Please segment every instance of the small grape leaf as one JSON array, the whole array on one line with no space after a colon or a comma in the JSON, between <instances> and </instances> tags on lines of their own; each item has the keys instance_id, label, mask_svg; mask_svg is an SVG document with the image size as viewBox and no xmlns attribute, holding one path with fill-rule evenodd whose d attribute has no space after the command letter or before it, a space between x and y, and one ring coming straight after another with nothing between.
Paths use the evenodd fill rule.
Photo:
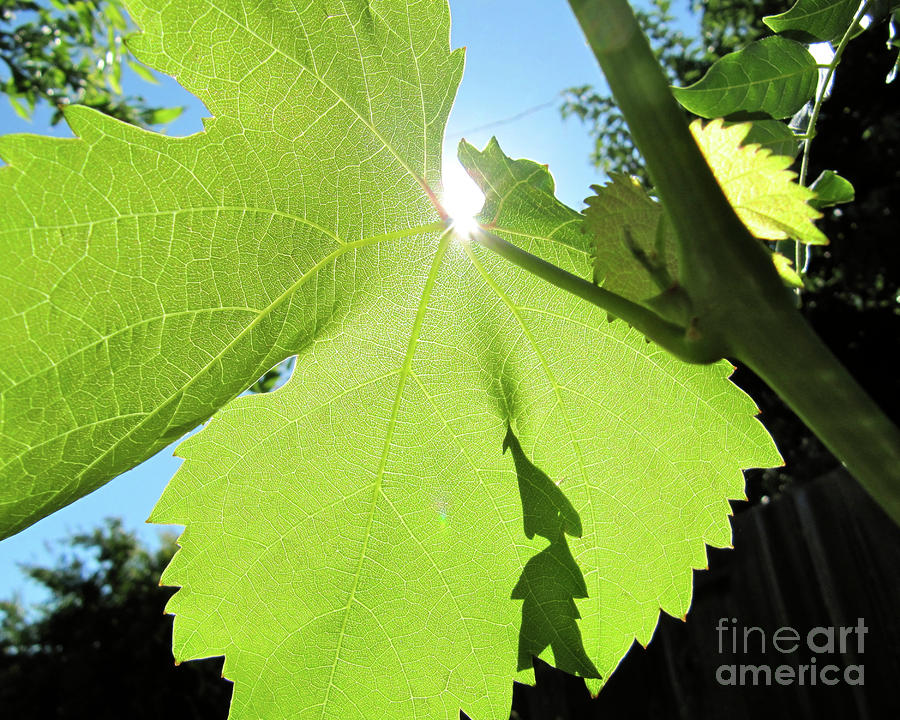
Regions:
<instances>
[{"instance_id":1,"label":"small grape leaf","mask_svg":"<svg viewBox=\"0 0 900 720\"><path fill-rule=\"evenodd\" d=\"M804 288L803 279L793 267L793 261L782 254L777 252L772 252L772 257L776 270L786 285L795 288Z\"/></svg>"},{"instance_id":2,"label":"small grape leaf","mask_svg":"<svg viewBox=\"0 0 900 720\"><path fill-rule=\"evenodd\" d=\"M768 150L753 144L743 144L750 127L746 124L737 124L726 127L720 119L704 125L697 119L691 125L691 131L730 204L753 235L766 240L794 239L807 244L827 244L828 240L812 222L821 215L809 202L815 198L815 192L792 181L797 175L787 169L794 161L790 158L773 154Z\"/></svg>"},{"instance_id":3,"label":"small grape leaf","mask_svg":"<svg viewBox=\"0 0 900 720\"><path fill-rule=\"evenodd\" d=\"M591 187L596 194L586 199L585 228L595 240L593 276L595 282L610 291L637 302L643 302L666 290L647 266L654 264L672 278L678 278L678 268L674 230L665 218L662 205L650 197L638 179L619 173L612 173L608 185Z\"/></svg>"},{"instance_id":4,"label":"small grape leaf","mask_svg":"<svg viewBox=\"0 0 900 720\"><path fill-rule=\"evenodd\" d=\"M802 42L831 41L840 39L849 27L859 6L858 0L798 0L791 8L781 14L765 16L762 21L775 33L790 33Z\"/></svg>"},{"instance_id":5,"label":"small grape leaf","mask_svg":"<svg viewBox=\"0 0 900 720\"><path fill-rule=\"evenodd\" d=\"M673 321L683 321L690 308L682 308L676 293L678 274L677 247L673 229L666 219L662 205L651 197L637 180L621 174L613 174L607 186L591 186L596 194L586 199L585 226L594 242L594 280L605 288L660 312L665 311ZM813 192L792 182L795 174L786 169L793 161L745 140L752 124L740 123L726 125L719 119L704 126L699 120L691 124L691 130L723 191L740 218L754 235L765 240L792 238L809 243L822 244L828 241L811 222L821 215L809 204L815 197ZM777 269L789 285L796 286L799 278L786 258L772 257ZM669 284L660 281L662 277L671 278Z\"/></svg>"},{"instance_id":6,"label":"small grape leaf","mask_svg":"<svg viewBox=\"0 0 900 720\"><path fill-rule=\"evenodd\" d=\"M676 87L671 90L679 103L689 111L703 118L724 117L738 112L753 113L764 113L774 118L787 118L797 112L813 95L817 86L818 72L816 61L803 44L777 36L756 41L743 49L727 55L716 61L698 82L683 88Z\"/></svg>"},{"instance_id":7,"label":"small grape leaf","mask_svg":"<svg viewBox=\"0 0 900 720\"><path fill-rule=\"evenodd\" d=\"M853 202L855 195L854 187L850 182L833 171L825 169L809 188L815 193L815 197L810 200L810 204L817 209Z\"/></svg>"}]
</instances>

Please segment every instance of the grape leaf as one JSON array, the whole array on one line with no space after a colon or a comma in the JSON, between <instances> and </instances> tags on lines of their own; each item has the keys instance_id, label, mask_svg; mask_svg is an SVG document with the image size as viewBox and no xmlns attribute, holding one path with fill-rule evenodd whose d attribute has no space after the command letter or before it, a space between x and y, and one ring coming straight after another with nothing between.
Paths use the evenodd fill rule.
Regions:
<instances>
[{"instance_id":1,"label":"grape leaf","mask_svg":"<svg viewBox=\"0 0 900 720\"><path fill-rule=\"evenodd\" d=\"M648 642L661 608L681 617L689 606L692 567L704 567L704 543L728 545L727 498L743 493L738 466L778 462L747 398L726 382L730 366L684 366L619 323L607 324L597 310L459 239L423 240L398 247L410 281L367 295L328 332L300 351L293 378L270 395L237 399L178 449L186 462L165 492L151 520L187 524L181 549L162 580L184 586L171 600L178 660L225 653L225 675L235 680L235 717L305 711L345 717L455 717L459 705L474 719L507 714L510 682L523 651L567 629L535 624L529 603L550 600L528 593L529 577L564 559L562 546L525 542L537 531L534 508L514 480L524 461L555 482L565 494L561 512L572 531L571 556L582 574L586 593L573 592L581 634L564 635L552 655L563 668L584 673L586 656L607 677L635 638ZM590 261L577 214L554 201L548 170L530 161L509 161L494 142L482 154L463 143L460 158L487 191L484 219L494 231L574 271L587 273ZM516 428L513 458L505 453L510 423Z\"/></svg>"},{"instance_id":2,"label":"grape leaf","mask_svg":"<svg viewBox=\"0 0 900 720\"><path fill-rule=\"evenodd\" d=\"M594 244L594 280L608 290L644 304L678 322L686 323L688 311L677 292L678 269L676 237L662 207L636 180L620 174L612 174L610 184L591 187L596 194L586 199L586 227ZM792 238L809 243L824 244L827 240L811 221L821 215L811 203L816 199L816 193L793 182L796 175L787 169L793 161L790 157L775 155L768 149L747 141L748 134L756 124L740 123L725 125L722 120L714 120L704 127L698 119L691 124L691 130L724 193L742 221L755 236L767 240ZM784 256L772 255L775 266L788 284L796 286L800 279ZM837 193L836 180L827 185Z\"/></svg>"},{"instance_id":3,"label":"grape leaf","mask_svg":"<svg viewBox=\"0 0 900 720\"><path fill-rule=\"evenodd\" d=\"M12 260L3 267L3 338L17 349L3 357L5 447L21 453L4 481L7 529L90 489L221 407L204 429L178 446L184 461L150 519L187 525L163 582L182 586L168 606L175 613L174 650L178 660L225 654L224 674L235 682L231 717L457 717L461 705L476 720L508 714L511 678L529 679L522 648L551 656L565 669L607 677L635 638L648 642L661 609L682 616L690 603L691 568L705 566L705 545L730 543L727 498L743 495L741 468L780 461L750 399L727 381L730 365L686 366L597 309L519 270L438 222L432 189L438 189L441 134L462 67L462 54L449 52L449 15L444 1L311 2L303 9L198 0L159 4L134 0L128 8L143 33L131 42L141 62L180 79L215 114L202 134L172 139L132 128L85 108L66 112L78 140L7 137L0 147L10 166L0 171L3 201L12 221L0 237ZM548 169L529 161L509 161L494 143L481 153L464 144L460 155L488 193L485 218L498 234L580 275L590 274L590 249L579 214L555 201ZM283 357L298 356L291 380L272 393L228 400ZM543 620L559 598L535 590L564 560L565 628ZM562 491L553 496L565 545L534 503L550 481Z\"/></svg>"},{"instance_id":4,"label":"grape leaf","mask_svg":"<svg viewBox=\"0 0 900 720\"><path fill-rule=\"evenodd\" d=\"M756 41L743 49L729 54L716 61L698 82L683 88L674 87L672 91L679 103L689 111L704 118L724 117L738 112L767 114L774 118L786 118L797 112L813 95L817 86L818 72L816 61L803 44L777 36Z\"/></svg>"},{"instance_id":5,"label":"grape leaf","mask_svg":"<svg viewBox=\"0 0 900 720\"><path fill-rule=\"evenodd\" d=\"M634 301L643 302L666 289L648 268L648 263L655 264L672 279L679 277L674 230L664 216L662 205L650 197L638 180L619 173L612 173L608 185L591 187L596 194L586 199L586 226L594 239L594 281L605 288Z\"/></svg>"},{"instance_id":6,"label":"grape leaf","mask_svg":"<svg viewBox=\"0 0 900 720\"><path fill-rule=\"evenodd\" d=\"M827 244L828 240L812 222L821 215L810 203L816 196L812 190L792 182L796 174L787 169L793 162L792 158L773 154L768 150L753 144L743 144L750 127L746 124L724 125L720 119L704 125L697 119L691 125L691 130L725 195L741 220L756 237L768 240L794 239L809 244Z\"/></svg>"},{"instance_id":7,"label":"grape leaf","mask_svg":"<svg viewBox=\"0 0 900 720\"><path fill-rule=\"evenodd\" d=\"M850 182L833 171L825 169L812 184L810 188L816 195L810 202L816 209L852 202L855 197L855 189Z\"/></svg>"},{"instance_id":8,"label":"grape leaf","mask_svg":"<svg viewBox=\"0 0 900 720\"><path fill-rule=\"evenodd\" d=\"M858 0L798 0L793 6L783 13L764 17L763 21L773 32L780 33L790 32L796 34L797 38L805 42L822 41L831 41L840 39L849 26L859 6Z\"/></svg>"},{"instance_id":9,"label":"grape leaf","mask_svg":"<svg viewBox=\"0 0 900 720\"><path fill-rule=\"evenodd\" d=\"M145 31L129 41L141 61L177 78L213 112L204 133L173 139L122 124L81 106L65 111L77 141L20 135L0 139L0 154L10 165L0 169L0 246L5 260L0 272L0 339L6 349L0 367L0 539L93 490L182 436L343 312L349 295L340 288L364 284L386 247L420 233L435 235L437 216L419 181L438 187L442 131L462 69L463 52L449 53L447 4L434 0L412 8L391 1L374 9L355 2L347 15L317 1L296 16L291 9L252 12L239 2L133 0L131 15Z\"/></svg>"}]
</instances>

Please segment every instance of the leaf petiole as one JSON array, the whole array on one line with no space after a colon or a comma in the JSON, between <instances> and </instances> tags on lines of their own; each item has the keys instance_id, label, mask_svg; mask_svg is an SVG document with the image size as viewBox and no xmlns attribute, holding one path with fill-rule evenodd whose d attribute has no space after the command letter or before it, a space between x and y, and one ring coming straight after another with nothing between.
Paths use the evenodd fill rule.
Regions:
<instances>
[{"instance_id":1,"label":"leaf petiole","mask_svg":"<svg viewBox=\"0 0 900 720\"><path fill-rule=\"evenodd\" d=\"M798 183L805 186L807 182L808 169L811 144L815 136L815 128L822 105L827 96L835 72L841 60L844 51L870 6L873 0L868 0L861 4L853 19L841 38L835 50L833 58L828 65L820 66L828 71L817 89L806 135L803 141L803 148ZM795 242L795 267L798 272L805 273L808 269L811 255L808 249L799 242Z\"/></svg>"},{"instance_id":2,"label":"leaf petiole","mask_svg":"<svg viewBox=\"0 0 900 720\"><path fill-rule=\"evenodd\" d=\"M611 292L538 257L488 231L481 229L473 234L472 241L494 252L515 265L563 290L575 295L622 319L645 336L685 362L696 364L709 364L722 359L725 355L722 344L717 341L714 336L704 335L695 322L685 328L664 319L652 311L615 293Z\"/></svg>"}]
</instances>

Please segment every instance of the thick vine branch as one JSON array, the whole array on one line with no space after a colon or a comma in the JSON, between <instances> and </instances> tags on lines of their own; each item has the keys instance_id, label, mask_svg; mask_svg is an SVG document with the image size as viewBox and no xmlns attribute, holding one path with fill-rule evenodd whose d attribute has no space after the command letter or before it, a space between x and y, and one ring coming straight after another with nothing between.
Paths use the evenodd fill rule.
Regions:
<instances>
[{"instance_id":1,"label":"thick vine branch","mask_svg":"<svg viewBox=\"0 0 900 720\"><path fill-rule=\"evenodd\" d=\"M723 339L728 355L745 363L766 381L845 465L899 525L900 521L900 431L892 424L809 327L793 305L790 293L784 288L762 244L750 235L733 211L693 139L660 68L626 0L568 0L605 75L613 95L628 124L635 144L646 160L648 171L677 233L681 285L689 296L704 334Z\"/></svg>"}]
</instances>

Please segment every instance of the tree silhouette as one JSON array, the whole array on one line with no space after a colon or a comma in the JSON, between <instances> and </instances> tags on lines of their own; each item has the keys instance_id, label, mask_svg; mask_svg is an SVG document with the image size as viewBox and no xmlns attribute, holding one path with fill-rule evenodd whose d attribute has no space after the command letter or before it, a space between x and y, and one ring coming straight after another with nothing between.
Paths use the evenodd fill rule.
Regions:
<instances>
[{"instance_id":1,"label":"tree silhouette","mask_svg":"<svg viewBox=\"0 0 900 720\"><path fill-rule=\"evenodd\" d=\"M107 520L105 526L88 534L76 534L67 540L68 551L53 567L27 566L24 573L47 589L51 597L30 613L15 599L0 602L0 707L3 718L110 719L225 720L231 697L231 683L221 678L221 659L192 662L176 667L171 652L172 617L164 614L164 605L175 589L158 587L160 574L176 549L174 538L166 537L161 548L153 552L141 546L134 535L124 530L119 520Z\"/></svg>"}]
</instances>

